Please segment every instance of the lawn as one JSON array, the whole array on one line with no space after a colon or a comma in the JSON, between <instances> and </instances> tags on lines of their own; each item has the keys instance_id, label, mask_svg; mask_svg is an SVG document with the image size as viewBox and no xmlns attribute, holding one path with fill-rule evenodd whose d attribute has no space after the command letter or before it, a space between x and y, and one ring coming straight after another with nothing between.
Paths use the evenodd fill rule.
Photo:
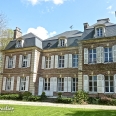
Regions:
<instances>
[{"instance_id":1,"label":"lawn","mask_svg":"<svg viewBox=\"0 0 116 116\"><path fill-rule=\"evenodd\" d=\"M85 109L81 109L65 108L53 107L37 106L30 106L14 105L1 105L0 103L0 108L5 108L7 106L11 108L14 108L14 111L0 111L0 116L116 116L116 110L95 110Z\"/></svg>"}]
</instances>

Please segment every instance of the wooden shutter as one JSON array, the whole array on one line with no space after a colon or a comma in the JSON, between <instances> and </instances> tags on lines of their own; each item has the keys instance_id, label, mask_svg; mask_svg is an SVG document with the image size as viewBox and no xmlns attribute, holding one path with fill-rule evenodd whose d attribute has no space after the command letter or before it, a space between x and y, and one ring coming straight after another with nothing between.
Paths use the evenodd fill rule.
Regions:
<instances>
[{"instance_id":1,"label":"wooden shutter","mask_svg":"<svg viewBox=\"0 0 116 116\"><path fill-rule=\"evenodd\" d=\"M22 40L21 43L21 47L25 46L24 45L24 40Z\"/></svg>"},{"instance_id":2,"label":"wooden shutter","mask_svg":"<svg viewBox=\"0 0 116 116\"><path fill-rule=\"evenodd\" d=\"M19 68L23 67L22 66L22 55L20 55L19 58Z\"/></svg>"},{"instance_id":3,"label":"wooden shutter","mask_svg":"<svg viewBox=\"0 0 116 116\"><path fill-rule=\"evenodd\" d=\"M116 45L114 45L113 47L112 45L112 50L113 62L116 62Z\"/></svg>"},{"instance_id":4,"label":"wooden shutter","mask_svg":"<svg viewBox=\"0 0 116 116\"><path fill-rule=\"evenodd\" d=\"M46 68L45 67L45 56L42 56L42 69Z\"/></svg>"},{"instance_id":5,"label":"wooden shutter","mask_svg":"<svg viewBox=\"0 0 116 116\"><path fill-rule=\"evenodd\" d=\"M51 67L49 68L54 68L54 55L52 55L51 58Z\"/></svg>"},{"instance_id":6,"label":"wooden shutter","mask_svg":"<svg viewBox=\"0 0 116 116\"><path fill-rule=\"evenodd\" d=\"M14 77L11 77L11 91L15 90L14 89Z\"/></svg>"},{"instance_id":7,"label":"wooden shutter","mask_svg":"<svg viewBox=\"0 0 116 116\"><path fill-rule=\"evenodd\" d=\"M72 68L72 54L69 54L69 63L68 61L69 64L69 68Z\"/></svg>"},{"instance_id":8,"label":"wooden shutter","mask_svg":"<svg viewBox=\"0 0 116 116\"><path fill-rule=\"evenodd\" d=\"M84 48L84 64L88 64L88 48Z\"/></svg>"},{"instance_id":9,"label":"wooden shutter","mask_svg":"<svg viewBox=\"0 0 116 116\"><path fill-rule=\"evenodd\" d=\"M27 66L28 67L30 67L31 58L31 54L28 54Z\"/></svg>"},{"instance_id":10,"label":"wooden shutter","mask_svg":"<svg viewBox=\"0 0 116 116\"><path fill-rule=\"evenodd\" d=\"M9 56L6 56L5 68L8 68L8 62Z\"/></svg>"},{"instance_id":11,"label":"wooden shutter","mask_svg":"<svg viewBox=\"0 0 116 116\"><path fill-rule=\"evenodd\" d=\"M104 48L102 47L98 47L97 46L96 51L97 55L96 53L97 59L97 63L104 63Z\"/></svg>"},{"instance_id":12,"label":"wooden shutter","mask_svg":"<svg viewBox=\"0 0 116 116\"><path fill-rule=\"evenodd\" d=\"M100 93L104 93L104 75L99 74L98 76L97 74L97 92Z\"/></svg>"},{"instance_id":13,"label":"wooden shutter","mask_svg":"<svg viewBox=\"0 0 116 116\"><path fill-rule=\"evenodd\" d=\"M57 77L53 77L53 81L54 85L53 91L56 92L57 90Z\"/></svg>"},{"instance_id":14,"label":"wooden shutter","mask_svg":"<svg viewBox=\"0 0 116 116\"><path fill-rule=\"evenodd\" d=\"M2 90L5 90L6 88L6 77L3 77L3 81Z\"/></svg>"},{"instance_id":15,"label":"wooden shutter","mask_svg":"<svg viewBox=\"0 0 116 116\"><path fill-rule=\"evenodd\" d=\"M68 92L71 92L71 77L68 77Z\"/></svg>"},{"instance_id":16,"label":"wooden shutter","mask_svg":"<svg viewBox=\"0 0 116 116\"><path fill-rule=\"evenodd\" d=\"M83 75L83 90L86 92L90 91L89 90L89 79L88 75Z\"/></svg>"},{"instance_id":17,"label":"wooden shutter","mask_svg":"<svg viewBox=\"0 0 116 116\"><path fill-rule=\"evenodd\" d=\"M64 77L64 92L67 92L67 77Z\"/></svg>"},{"instance_id":18,"label":"wooden shutter","mask_svg":"<svg viewBox=\"0 0 116 116\"><path fill-rule=\"evenodd\" d=\"M68 54L65 54L64 57L64 68L67 68L68 66Z\"/></svg>"},{"instance_id":19,"label":"wooden shutter","mask_svg":"<svg viewBox=\"0 0 116 116\"><path fill-rule=\"evenodd\" d=\"M15 68L16 62L16 55L14 55L13 58L13 68Z\"/></svg>"},{"instance_id":20,"label":"wooden shutter","mask_svg":"<svg viewBox=\"0 0 116 116\"><path fill-rule=\"evenodd\" d=\"M116 73L114 76L114 93L116 93Z\"/></svg>"},{"instance_id":21,"label":"wooden shutter","mask_svg":"<svg viewBox=\"0 0 116 116\"><path fill-rule=\"evenodd\" d=\"M25 91L28 91L29 87L29 76L26 76L26 84Z\"/></svg>"},{"instance_id":22,"label":"wooden shutter","mask_svg":"<svg viewBox=\"0 0 116 116\"><path fill-rule=\"evenodd\" d=\"M43 91L43 78L41 77L39 77L39 86L38 91L39 89L38 95L41 95Z\"/></svg>"},{"instance_id":23,"label":"wooden shutter","mask_svg":"<svg viewBox=\"0 0 116 116\"><path fill-rule=\"evenodd\" d=\"M16 91L19 91L20 89L20 77L17 77L17 82Z\"/></svg>"},{"instance_id":24,"label":"wooden shutter","mask_svg":"<svg viewBox=\"0 0 116 116\"><path fill-rule=\"evenodd\" d=\"M58 55L55 55L55 68L58 68Z\"/></svg>"},{"instance_id":25,"label":"wooden shutter","mask_svg":"<svg viewBox=\"0 0 116 116\"><path fill-rule=\"evenodd\" d=\"M64 39L65 43L65 46L67 46L67 39Z\"/></svg>"},{"instance_id":26,"label":"wooden shutter","mask_svg":"<svg viewBox=\"0 0 116 116\"><path fill-rule=\"evenodd\" d=\"M50 96L53 96L54 82L54 80L52 76L50 79Z\"/></svg>"}]
</instances>

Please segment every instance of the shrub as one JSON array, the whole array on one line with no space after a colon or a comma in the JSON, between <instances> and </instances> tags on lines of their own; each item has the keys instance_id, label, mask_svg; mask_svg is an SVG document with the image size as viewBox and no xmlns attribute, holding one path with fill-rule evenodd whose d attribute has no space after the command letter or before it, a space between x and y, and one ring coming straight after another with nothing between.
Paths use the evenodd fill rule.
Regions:
<instances>
[{"instance_id":1,"label":"shrub","mask_svg":"<svg viewBox=\"0 0 116 116\"><path fill-rule=\"evenodd\" d=\"M0 99L11 100L18 100L19 98L19 94L8 94L6 95L0 95Z\"/></svg>"},{"instance_id":2,"label":"shrub","mask_svg":"<svg viewBox=\"0 0 116 116\"><path fill-rule=\"evenodd\" d=\"M88 99L88 103L91 104L99 104L99 99L95 97L89 97Z\"/></svg>"},{"instance_id":3,"label":"shrub","mask_svg":"<svg viewBox=\"0 0 116 116\"><path fill-rule=\"evenodd\" d=\"M65 103L69 104L72 103L73 99L72 101L72 98L61 98L63 97L60 98L58 97L56 102L59 103Z\"/></svg>"},{"instance_id":4,"label":"shrub","mask_svg":"<svg viewBox=\"0 0 116 116\"><path fill-rule=\"evenodd\" d=\"M40 95L41 100L45 100L47 97L45 93L46 92L42 92L41 97Z\"/></svg>"},{"instance_id":5,"label":"shrub","mask_svg":"<svg viewBox=\"0 0 116 116\"><path fill-rule=\"evenodd\" d=\"M26 90L23 94L22 92L22 100L27 101L28 101L28 97L32 95L33 94L27 91Z\"/></svg>"},{"instance_id":6,"label":"shrub","mask_svg":"<svg viewBox=\"0 0 116 116\"><path fill-rule=\"evenodd\" d=\"M40 101L41 98L38 96L32 96L34 95L28 97L28 101Z\"/></svg>"},{"instance_id":7,"label":"shrub","mask_svg":"<svg viewBox=\"0 0 116 116\"><path fill-rule=\"evenodd\" d=\"M85 92L81 90L81 91L76 92L74 98L74 99L77 103L82 104L86 102L87 102L88 98L88 93Z\"/></svg>"},{"instance_id":8,"label":"shrub","mask_svg":"<svg viewBox=\"0 0 116 116\"><path fill-rule=\"evenodd\" d=\"M60 92L58 92L58 98L61 98L62 97L62 93Z\"/></svg>"},{"instance_id":9,"label":"shrub","mask_svg":"<svg viewBox=\"0 0 116 116\"><path fill-rule=\"evenodd\" d=\"M105 105L112 105L112 98L109 98L105 96L103 97L101 97L99 101L100 104Z\"/></svg>"}]
</instances>

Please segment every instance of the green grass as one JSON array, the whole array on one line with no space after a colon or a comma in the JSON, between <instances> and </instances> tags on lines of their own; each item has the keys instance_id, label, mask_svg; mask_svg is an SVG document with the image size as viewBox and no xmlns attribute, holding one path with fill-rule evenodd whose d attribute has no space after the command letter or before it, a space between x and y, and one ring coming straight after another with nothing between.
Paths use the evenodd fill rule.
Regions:
<instances>
[{"instance_id":1,"label":"green grass","mask_svg":"<svg viewBox=\"0 0 116 116\"><path fill-rule=\"evenodd\" d=\"M96 110L84 109L68 108L51 107L37 106L30 106L14 105L1 105L0 103L0 108L6 107L6 106L14 108L14 111L13 112L9 111L0 111L0 116L116 116L116 110Z\"/></svg>"}]
</instances>

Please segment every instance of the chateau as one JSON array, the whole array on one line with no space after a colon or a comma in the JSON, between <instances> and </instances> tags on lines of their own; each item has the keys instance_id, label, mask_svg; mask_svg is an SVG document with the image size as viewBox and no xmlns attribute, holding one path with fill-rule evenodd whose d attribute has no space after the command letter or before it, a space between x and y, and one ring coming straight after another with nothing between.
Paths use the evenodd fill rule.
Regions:
<instances>
[{"instance_id":1,"label":"chateau","mask_svg":"<svg viewBox=\"0 0 116 116\"><path fill-rule=\"evenodd\" d=\"M0 93L15 93L27 91L31 92L34 95L41 95L43 91L48 96L57 96L57 92L62 92L63 96L73 96L74 93L79 90L83 90L87 92L91 95L96 95L94 96L108 94L116 95L116 24L111 23L108 18L105 19L99 19L96 23L91 26L90 27L88 23L84 23L84 32L76 30L68 31L47 39L43 40L35 35L31 33L22 36L19 28L14 29L14 40L10 41L6 48L2 51L3 57L2 56L3 65L3 69L1 74L0 83Z\"/></svg>"}]
</instances>

